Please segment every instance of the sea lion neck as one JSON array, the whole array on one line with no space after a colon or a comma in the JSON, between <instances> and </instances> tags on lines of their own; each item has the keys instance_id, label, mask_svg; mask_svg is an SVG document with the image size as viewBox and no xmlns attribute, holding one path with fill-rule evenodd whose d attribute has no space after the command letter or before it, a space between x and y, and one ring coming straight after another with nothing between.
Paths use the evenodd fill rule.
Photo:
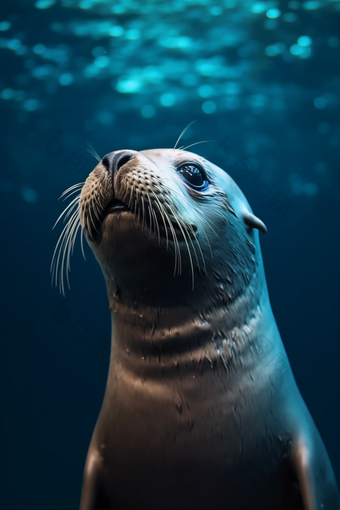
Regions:
<instances>
[{"instance_id":1,"label":"sea lion neck","mask_svg":"<svg viewBox=\"0 0 340 510\"><path fill-rule=\"evenodd\" d=\"M130 356L136 355L142 358L143 356L158 357L160 353L166 356L176 356L188 352L200 351L220 338L229 339L234 339L245 325L250 324L254 319L261 320L261 311L266 305L268 301L267 289L264 287L262 294L255 294L251 285L243 290L245 291L227 304L222 297L212 293L209 293L215 297L209 301L205 300L194 299L178 306L174 301L173 306L147 306L140 302L129 303L110 297L110 305L112 316L112 350L116 353L126 353Z\"/></svg>"}]
</instances>

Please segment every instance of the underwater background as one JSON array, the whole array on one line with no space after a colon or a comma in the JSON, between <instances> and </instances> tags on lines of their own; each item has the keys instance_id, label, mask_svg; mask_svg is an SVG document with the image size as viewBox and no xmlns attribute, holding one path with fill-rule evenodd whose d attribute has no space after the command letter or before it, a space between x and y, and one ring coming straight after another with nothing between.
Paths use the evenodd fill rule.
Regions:
<instances>
[{"instance_id":1,"label":"underwater background","mask_svg":"<svg viewBox=\"0 0 340 510\"><path fill-rule=\"evenodd\" d=\"M89 142L101 157L116 149L172 148L184 126L196 120L183 136L183 145L210 140L190 148L228 171L244 192L257 216L267 224L268 233L260 238L272 306L298 385L324 440L339 483L340 479L339 257L340 159L340 1L325 0L256 2L245 0L106 1L102 0L3 0L0 7L1 213L1 304L2 318L0 368L1 380L1 476L0 505L2 509L69 510L78 509L85 458L104 393L108 367L111 323L104 281L98 265L86 245L86 262L82 257L78 238L71 261L70 288L64 297L51 285L50 266L53 251L62 227L51 228L66 204L57 199L66 188L85 179L97 162L87 150Z\"/></svg>"}]
</instances>

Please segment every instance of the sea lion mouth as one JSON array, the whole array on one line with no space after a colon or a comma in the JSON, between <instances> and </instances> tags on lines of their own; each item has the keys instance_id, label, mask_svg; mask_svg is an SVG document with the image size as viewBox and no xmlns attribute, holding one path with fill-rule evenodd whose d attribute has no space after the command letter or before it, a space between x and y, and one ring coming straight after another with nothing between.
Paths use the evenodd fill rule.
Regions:
<instances>
[{"instance_id":1,"label":"sea lion mouth","mask_svg":"<svg viewBox=\"0 0 340 510\"><path fill-rule=\"evenodd\" d=\"M88 225L88 234L92 242L96 241L97 238L102 225L105 219L108 215L121 213L127 211L132 212L125 203L115 198L110 201L108 205L101 211L93 211L93 214L91 216L91 221Z\"/></svg>"},{"instance_id":2,"label":"sea lion mouth","mask_svg":"<svg viewBox=\"0 0 340 510\"><path fill-rule=\"evenodd\" d=\"M121 201L117 199L113 199L105 209L103 212L103 218L109 214L122 212L125 211L130 211L130 210L126 204Z\"/></svg>"},{"instance_id":3,"label":"sea lion mouth","mask_svg":"<svg viewBox=\"0 0 340 510\"><path fill-rule=\"evenodd\" d=\"M172 215L168 215L168 221L165 221L158 211L153 213L153 219L150 223L150 217L148 208L146 208L144 220L124 202L115 198L107 206L99 217L95 219L95 229L98 233L100 227L107 216L124 212L129 212L139 219L139 223L149 230L152 231L155 236L165 239L170 242L174 240L174 235L178 241L183 241L186 236L192 238L193 238L197 229L196 225L192 225L189 227L179 223ZM183 234L183 230L185 232L185 236Z\"/></svg>"}]
</instances>

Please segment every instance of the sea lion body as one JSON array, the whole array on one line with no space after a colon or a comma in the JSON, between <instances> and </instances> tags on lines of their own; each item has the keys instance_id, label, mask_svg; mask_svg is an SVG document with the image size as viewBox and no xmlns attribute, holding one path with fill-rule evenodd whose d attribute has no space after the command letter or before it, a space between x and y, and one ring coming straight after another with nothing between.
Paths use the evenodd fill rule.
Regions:
<instances>
[{"instance_id":1,"label":"sea lion body","mask_svg":"<svg viewBox=\"0 0 340 510\"><path fill-rule=\"evenodd\" d=\"M337 486L327 452L296 385L269 302L257 229L265 231L263 223L254 216L242 192L225 172L197 155L183 151L162 149L149 151L117 151L106 156L90 175L80 196L80 213L83 230L101 267L106 281L112 315L112 343L110 367L104 400L87 456L80 510L126 510L142 506L151 510L204 510L208 508L232 510L339 510ZM200 171L207 186L200 185Z\"/></svg>"}]
</instances>

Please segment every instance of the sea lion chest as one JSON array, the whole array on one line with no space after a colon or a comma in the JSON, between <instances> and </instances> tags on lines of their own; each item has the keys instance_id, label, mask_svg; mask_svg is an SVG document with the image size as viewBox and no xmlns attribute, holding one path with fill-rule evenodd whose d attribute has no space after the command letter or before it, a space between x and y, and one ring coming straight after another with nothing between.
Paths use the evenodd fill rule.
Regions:
<instances>
[{"instance_id":1,"label":"sea lion chest","mask_svg":"<svg viewBox=\"0 0 340 510\"><path fill-rule=\"evenodd\" d=\"M282 421L277 403L277 389L267 369L256 367L251 376L238 375L233 367L227 368L221 359L212 364L206 357L196 366L187 367L179 362L170 373L160 370L153 374L153 378L137 377L125 367L117 366L109 379L102 410L96 428L92 447L99 452L110 494L108 498L117 505L111 508L130 508L144 501L149 508L205 508L207 504L223 509L228 501L232 508L280 508L284 508L287 475L283 460L289 447L290 435Z\"/></svg>"}]
</instances>

